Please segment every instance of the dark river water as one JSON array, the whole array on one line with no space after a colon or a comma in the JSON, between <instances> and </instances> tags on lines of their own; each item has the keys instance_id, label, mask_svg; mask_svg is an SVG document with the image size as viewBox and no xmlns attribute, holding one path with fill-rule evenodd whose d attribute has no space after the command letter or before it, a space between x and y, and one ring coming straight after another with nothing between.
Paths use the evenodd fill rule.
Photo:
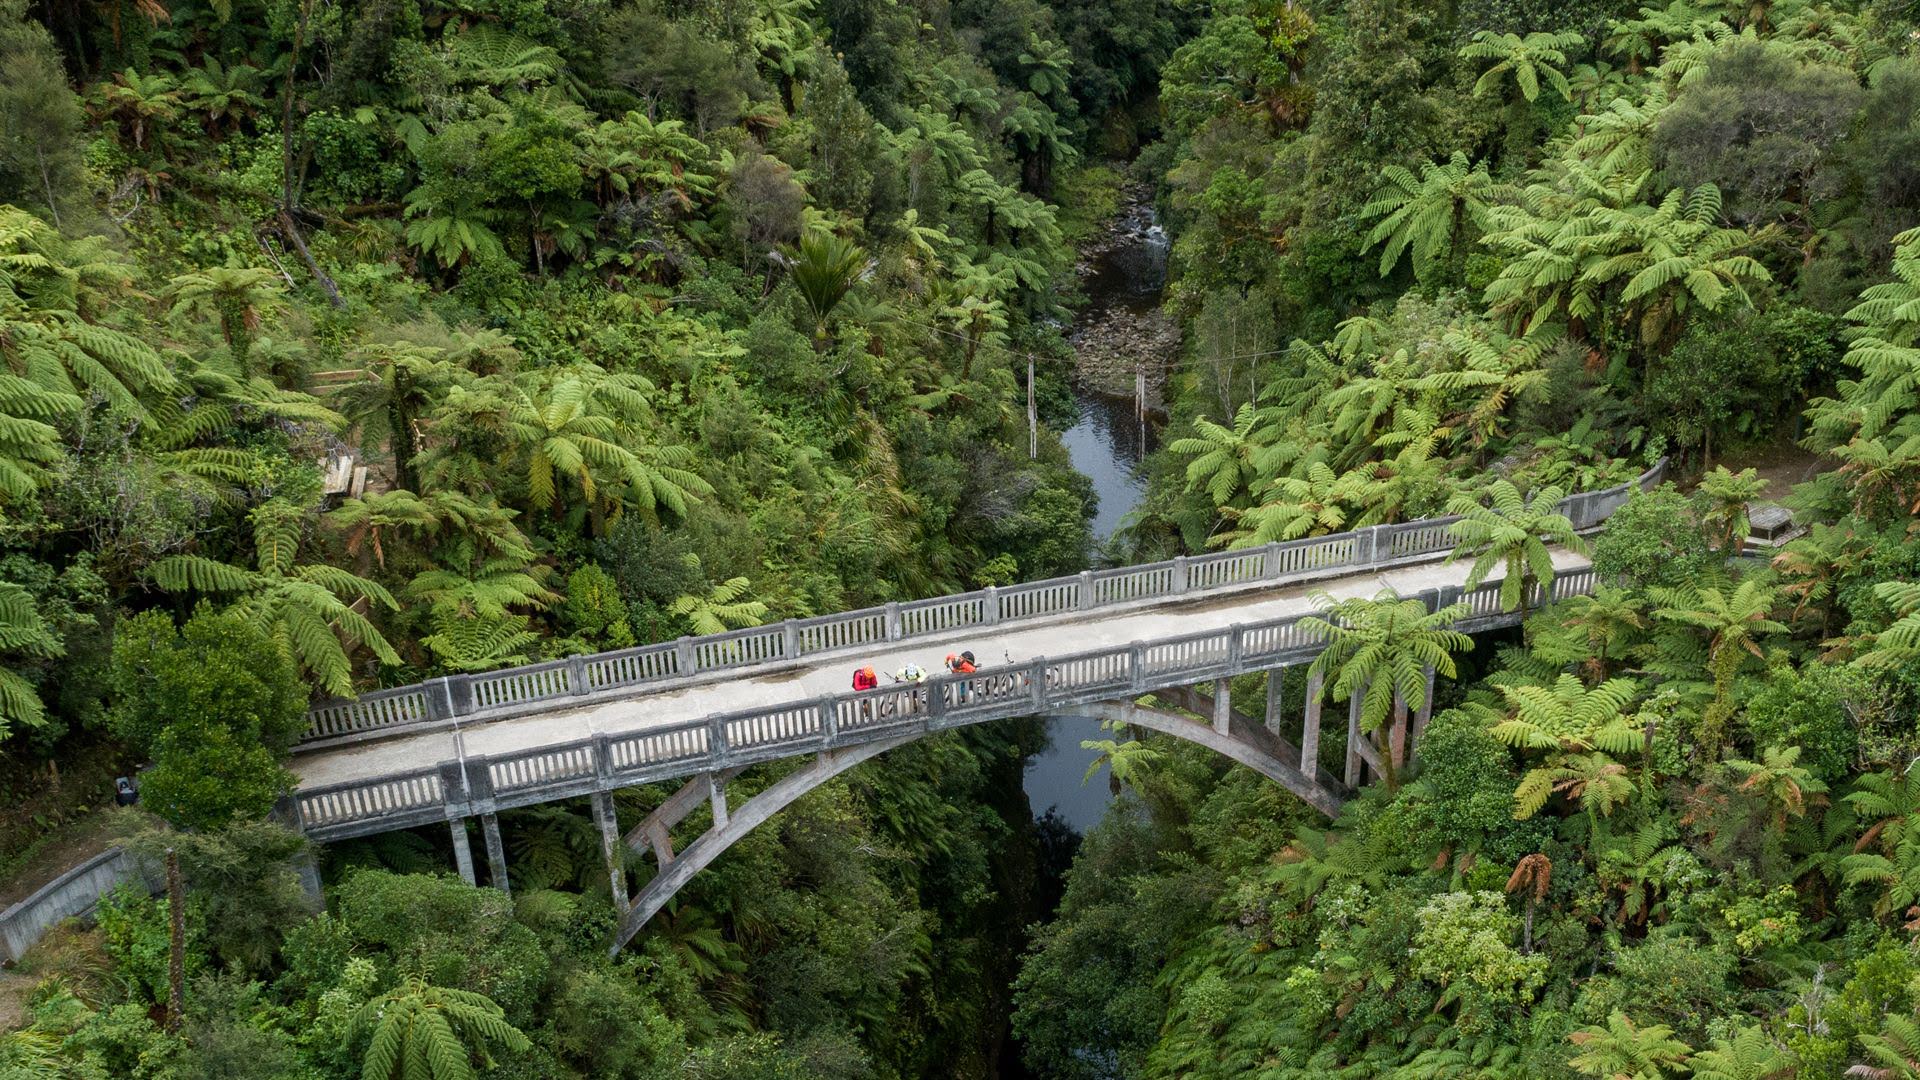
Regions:
<instances>
[{"instance_id":1,"label":"dark river water","mask_svg":"<svg viewBox=\"0 0 1920 1080\"><path fill-rule=\"evenodd\" d=\"M1138 505L1146 490L1139 464L1154 447L1154 430L1136 420L1132 400L1075 390L1080 419L1061 436L1075 468L1090 478L1099 503L1091 525L1096 541L1106 541ZM1167 239L1147 205L1131 205L1116 227L1116 243L1093 258L1082 281L1090 302L1078 319L1083 324L1116 307L1143 314L1159 306L1166 279ZM1097 754L1080 746L1083 741L1114 737L1091 720L1067 718L1049 721L1050 749L1030 760L1024 786L1036 817L1052 807L1071 828L1083 833L1097 823L1111 798L1107 770L1103 767L1090 779L1082 780Z\"/></svg>"}]
</instances>

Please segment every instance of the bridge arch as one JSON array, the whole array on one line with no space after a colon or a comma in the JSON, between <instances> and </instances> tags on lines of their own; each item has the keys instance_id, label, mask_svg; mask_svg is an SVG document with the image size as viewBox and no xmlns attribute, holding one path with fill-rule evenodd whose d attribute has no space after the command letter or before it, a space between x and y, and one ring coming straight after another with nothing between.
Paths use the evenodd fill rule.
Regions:
<instances>
[{"instance_id":1,"label":"bridge arch","mask_svg":"<svg viewBox=\"0 0 1920 1080\"><path fill-rule=\"evenodd\" d=\"M693 877L741 839L803 796L855 766L925 736L929 732L917 732L892 738L825 751L807 766L785 776L736 808L726 809L724 789L715 790L716 778L708 773L691 781L669 803L680 817L697 805L702 794L709 795L716 812L716 823L678 854L663 841L659 819L651 817L627 835L626 846L636 848L651 840L662 864L659 871L634 897L622 915L611 951L617 954ZM1249 725L1234 722L1227 732L1188 717L1126 701L1100 701L1070 706L1043 714L1043 718L1078 717L1152 730L1204 746L1271 779L1329 817L1339 814L1341 795L1282 759Z\"/></svg>"}]
</instances>

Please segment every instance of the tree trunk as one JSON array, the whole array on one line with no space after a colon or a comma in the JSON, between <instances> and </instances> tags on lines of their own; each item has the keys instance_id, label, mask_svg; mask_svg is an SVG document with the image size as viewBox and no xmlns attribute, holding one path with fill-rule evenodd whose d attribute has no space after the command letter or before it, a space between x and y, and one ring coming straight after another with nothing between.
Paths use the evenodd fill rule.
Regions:
<instances>
[{"instance_id":1,"label":"tree trunk","mask_svg":"<svg viewBox=\"0 0 1920 1080\"><path fill-rule=\"evenodd\" d=\"M418 492L418 487L413 467L414 449L413 420L409 406L414 389L411 374L397 364L394 369L388 409L391 449L395 464L395 481L403 489Z\"/></svg>"},{"instance_id":2,"label":"tree trunk","mask_svg":"<svg viewBox=\"0 0 1920 1080\"><path fill-rule=\"evenodd\" d=\"M180 1030L184 1017L184 980L185 942L184 891L177 853L170 846L165 853L165 867L170 919L169 980L169 994L166 1030L176 1033Z\"/></svg>"},{"instance_id":3,"label":"tree trunk","mask_svg":"<svg viewBox=\"0 0 1920 1080\"><path fill-rule=\"evenodd\" d=\"M61 229L61 223L50 178L50 173L47 166L44 146L36 144L36 155L48 204L49 212L56 230Z\"/></svg>"},{"instance_id":4,"label":"tree trunk","mask_svg":"<svg viewBox=\"0 0 1920 1080\"><path fill-rule=\"evenodd\" d=\"M1389 787L1397 787L1398 774L1404 766L1408 729L1409 712L1407 704L1401 694L1396 690L1393 700L1391 725L1389 730L1387 763Z\"/></svg>"}]
</instances>

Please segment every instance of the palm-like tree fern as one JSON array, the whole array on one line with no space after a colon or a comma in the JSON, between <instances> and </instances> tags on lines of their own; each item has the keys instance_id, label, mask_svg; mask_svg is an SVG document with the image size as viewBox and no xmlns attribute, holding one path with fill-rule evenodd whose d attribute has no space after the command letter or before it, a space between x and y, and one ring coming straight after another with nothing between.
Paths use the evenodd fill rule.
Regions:
<instances>
[{"instance_id":1,"label":"palm-like tree fern","mask_svg":"<svg viewBox=\"0 0 1920 1080\"><path fill-rule=\"evenodd\" d=\"M1787 632L1787 627L1769 617L1776 599L1773 590L1756 579L1749 578L1729 593L1717 587L1705 587L1695 591L1658 590L1655 597L1667 603L1653 612L1655 618L1700 629L1708 635L1708 672L1713 681L1714 698L1703 719L1701 739L1709 756L1717 750L1723 724L1733 711L1732 693L1735 676L1746 657L1764 657L1760 643L1769 635Z\"/></svg>"},{"instance_id":2,"label":"palm-like tree fern","mask_svg":"<svg viewBox=\"0 0 1920 1080\"><path fill-rule=\"evenodd\" d=\"M247 569L195 554L172 555L156 561L148 570L162 590L231 596L238 611L287 649L324 691L338 695L352 693L352 669L348 646L364 646L386 663L399 665L401 658L360 608L371 603L397 610L399 604L382 585L335 566L297 561L306 511L283 501L270 501L253 510L256 567Z\"/></svg>"},{"instance_id":3,"label":"palm-like tree fern","mask_svg":"<svg viewBox=\"0 0 1920 1080\"><path fill-rule=\"evenodd\" d=\"M1557 507L1565 494L1554 488L1543 488L1527 498L1511 482L1500 478L1487 487L1484 500L1472 494L1457 495L1447 509L1462 518L1448 528L1457 544L1447 559L1474 558L1464 587L1475 589L1497 568L1505 569L1499 594L1503 610L1526 612L1531 586L1537 581L1544 592L1550 589L1555 574L1548 544L1556 544L1577 552L1584 548L1569 519Z\"/></svg>"},{"instance_id":4,"label":"palm-like tree fern","mask_svg":"<svg viewBox=\"0 0 1920 1080\"><path fill-rule=\"evenodd\" d=\"M1797 1065L1796 1059L1758 1025L1746 1025L1739 1028L1732 1039L1717 1039L1712 1047L1694 1054L1690 1062L1692 1080L1781 1080L1792 1075Z\"/></svg>"},{"instance_id":5,"label":"palm-like tree fern","mask_svg":"<svg viewBox=\"0 0 1920 1080\"><path fill-rule=\"evenodd\" d=\"M1230 428L1201 416L1193 420L1193 434L1170 442L1167 449L1174 454L1192 455L1185 472L1188 491L1203 491L1216 507L1244 506L1254 487L1295 452L1291 446L1278 442L1278 433L1269 414L1246 402L1237 410Z\"/></svg>"},{"instance_id":6,"label":"palm-like tree fern","mask_svg":"<svg viewBox=\"0 0 1920 1080\"><path fill-rule=\"evenodd\" d=\"M1542 79L1565 99L1571 101L1573 96L1563 69L1567 62L1566 50L1583 43L1582 35L1572 32L1531 32L1523 36L1509 32L1502 33L1483 30L1475 33L1473 41L1460 49L1459 54L1464 59L1496 61L1478 79L1473 89L1474 96L1486 95L1510 79L1524 101L1531 103L1539 97Z\"/></svg>"},{"instance_id":7,"label":"palm-like tree fern","mask_svg":"<svg viewBox=\"0 0 1920 1080\"><path fill-rule=\"evenodd\" d=\"M1675 1038L1673 1030L1663 1025L1638 1026L1624 1013L1616 1010L1609 1017L1605 1026L1588 1026L1572 1033L1569 1038L1580 1051L1569 1062L1582 1075L1615 1080L1655 1080L1683 1076L1691 1048Z\"/></svg>"},{"instance_id":8,"label":"palm-like tree fern","mask_svg":"<svg viewBox=\"0 0 1920 1080\"><path fill-rule=\"evenodd\" d=\"M1765 800L1774 809L1774 821L1777 831L1785 832L1788 816L1797 817L1804 815L1810 797L1818 797L1826 792L1827 786L1807 769L1797 764L1802 747L1773 745L1765 749L1760 762L1737 759L1725 762L1728 769L1742 778L1738 787Z\"/></svg>"},{"instance_id":9,"label":"palm-like tree fern","mask_svg":"<svg viewBox=\"0 0 1920 1080\"><path fill-rule=\"evenodd\" d=\"M32 595L17 584L0 582L0 653L36 658L54 657L65 653L59 638L50 632L39 614ZM0 666L0 740L4 740L15 727L37 727L45 721L44 706L34 685L15 671Z\"/></svg>"},{"instance_id":10,"label":"palm-like tree fern","mask_svg":"<svg viewBox=\"0 0 1920 1080\"><path fill-rule=\"evenodd\" d=\"M273 271L255 267L214 267L175 276L169 286L174 302L168 314L171 319L198 313L210 314L219 324L223 338L243 363L261 321L262 313L278 304L284 290L281 280Z\"/></svg>"},{"instance_id":11,"label":"palm-like tree fern","mask_svg":"<svg viewBox=\"0 0 1920 1080\"><path fill-rule=\"evenodd\" d=\"M1438 265L1453 265L1457 277L1458 257L1470 244L1469 229L1479 232L1487 227L1489 206L1508 191L1491 179L1485 162L1470 163L1465 153L1455 152L1446 163L1421 162L1418 175L1400 165L1391 165L1383 170L1381 190L1361 210L1362 217L1379 219L1365 240L1368 247L1384 243L1379 270L1382 277L1389 275L1405 253L1411 252L1416 275L1424 281Z\"/></svg>"},{"instance_id":12,"label":"palm-like tree fern","mask_svg":"<svg viewBox=\"0 0 1920 1080\"><path fill-rule=\"evenodd\" d=\"M1574 676L1562 674L1550 686L1504 685L1498 687L1506 702L1506 718L1491 729L1492 735L1511 746L1532 749L1588 751L1598 749L1619 755L1640 750L1644 738L1642 729L1631 721L1628 710L1639 692L1638 682L1625 678L1612 679L1589 689Z\"/></svg>"},{"instance_id":13,"label":"palm-like tree fern","mask_svg":"<svg viewBox=\"0 0 1920 1080\"><path fill-rule=\"evenodd\" d=\"M504 1019L504 1011L484 994L432 985L411 976L394 989L367 1003L354 1016L348 1031L349 1040L368 1039L361 1075L363 1080L474 1080L476 1061L489 1068L493 1065L491 1048L496 1045L518 1054L531 1048L529 1039Z\"/></svg>"},{"instance_id":14,"label":"palm-like tree fern","mask_svg":"<svg viewBox=\"0 0 1920 1080\"><path fill-rule=\"evenodd\" d=\"M1472 649L1472 638L1450 627L1468 610L1464 603L1429 612L1420 600L1402 600L1385 591L1372 599L1357 598L1335 601L1323 594L1317 598L1327 617L1310 616L1300 622L1304 631L1329 643L1315 660L1309 672L1325 677L1328 695L1337 702L1362 693L1361 728L1370 733L1391 720L1386 759L1389 784L1397 783L1397 771L1404 763L1408 713L1428 707L1427 682L1429 669L1450 679L1458 673L1452 653Z\"/></svg>"},{"instance_id":15,"label":"palm-like tree fern","mask_svg":"<svg viewBox=\"0 0 1920 1080\"><path fill-rule=\"evenodd\" d=\"M670 607L671 613L683 619L696 635L720 634L730 630L762 625L769 610L766 604L757 600L746 599L752 587L749 579L743 576L729 579L714 586L704 594L686 594L675 600Z\"/></svg>"},{"instance_id":16,"label":"palm-like tree fern","mask_svg":"<svg viewBox=\"0 0 1920 1080\"><path fill-rule=\"evenodd\" d=\"M14 207L0 206L0 370L40 387L47 395L30 404L17 388L0 407L43 410L23 414L32 417L64 405L65 400L96 395L134 417L147 420L149 414L142 396L173 387L174 378L158 354L139 338L94 322L90 310L101 291L122 292L131 286L131 269L107 257L96 244L66 241L39 219Z\"/></svg>"}]
</instances>

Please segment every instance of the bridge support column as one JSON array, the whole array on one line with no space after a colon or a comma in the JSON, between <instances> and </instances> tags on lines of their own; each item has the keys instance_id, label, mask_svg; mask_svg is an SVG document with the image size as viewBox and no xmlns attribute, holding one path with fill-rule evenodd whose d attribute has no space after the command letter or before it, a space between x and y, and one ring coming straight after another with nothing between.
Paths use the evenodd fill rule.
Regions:
<instances>
[{"instance_id":1,"label":"bridge support column","mask_svg":"<svg viewBox=\"0 0 1920 1080\"><path fill-rule=\"evenodd\" d=\"M497 815L492 813L480 815L491 886L503 892L511 893L505 850Z\"/></svg>"},{"instance_id":2,"label":"bridge support column","mask_svg":"<svg viewBox=\"0 0 1920 1080\"><path fill-rule=\"evenodd\" d=\"M725 828L729 822L729 811L726 790L727 777L720 774L708 774L708 781L710 804L714 828L719 829Z\"/></svg>"},{"instance_id":3,"label":"bridge support column","mask_svg":"<svg viewBox=\"0 0 1920 1080\"><path fill-rule=\"evenodd\" d=\"M310 848L300 853L294 860L293 864L300 880L303 894L311 911L316 912L325 911L325 901L321 878L316 865L314 854L314 849Z\"/></svg>"},{"instance_id":4,"label":"bridge support column","mask_svg":"<svg viewBox=\"0 0 1920 1080\"><path fill-rule=\"evenodd\" d=\"M1231 734L1231 723L1232 713L1230 697L1230 679L1223 678L1216 680L1214 687L1212 717L1212 725L1214 730L1223 736Z\"/></svg>"},{"instance_id":5,"label":"bridge support column","mask_svg":"<svg viewBox=\"0 0 1920 1080\"><path fill-rule=\"evenodd\" d=\"M1350 698L1346 753L1344 771L1344 782L1348 788L1358 787L1363 775L1363 762L1360 744L1363 737L1360 726L1361 713L1364 690L1356 689Z\"/></svg>"},{"instance_id":6,"label":"bridge support column","mask_svg":"<svg viewBox=\"0 0 1920 1080\"><path fill-rule=\"evenodd\" d=\"M1281 731L1281 721L1284 711L1284 686L1285 668L1274 668L1267 673L1265 725L1270 733L1278 736ZM1303 770L1308 767L1303 759Z\"/></svg>"},{"instance_id":7,"label":"bridge support column","mask_svg":"<svg viewBox=\"0 0 1920 1080\"><path fill-rule=\"evenodd\" d=\"M609 875L610 890L616 910L623 912L628 908L628 895L624 862L625 845L623 845L612 796L605 792L596 792L591 797L593 814L601 834L603 854Z\"/></svg>"},{"instance_id":8,"label":"bridge support column","mask_svg":"<svg viewBox=\"0 0 1920 1080\"><path fill-rule=\"evenodd\" d=\"M1318 766L1323 700L1323 686L1324 678L1321 672L1309 669L1305 691L1306 700L1300 749L1301 754L1300 769L1306 775L1313 776Z\"/></svg>"},{"instance_id":9,"label":"bridge support column","mask_svg":"<svg viewBox=\"0 0 1920 1080\"><path fill-rule=\"evenodd\" d=\"M469 885L477 884L475 874L471 846L464 818L452 818L449 822L450 832L456 868L461 878Z\"/></svg>"}]
</instances>

